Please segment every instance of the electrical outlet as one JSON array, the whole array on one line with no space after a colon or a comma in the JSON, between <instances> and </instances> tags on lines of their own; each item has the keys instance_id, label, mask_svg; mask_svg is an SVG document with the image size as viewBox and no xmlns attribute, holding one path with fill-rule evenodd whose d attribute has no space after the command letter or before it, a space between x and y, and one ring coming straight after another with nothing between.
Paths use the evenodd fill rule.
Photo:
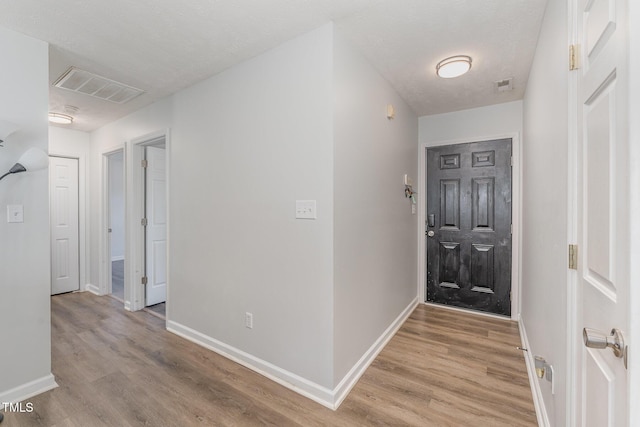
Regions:
<instances>
[{"instance_id":1,"label":"electrical outlet","mask_svg":"<svg viewBox=\"0 0 640 427\"><path fill-rule=\"evenodd\" d=\"M317 216L316 215L316 200L296 200L296 219L308 219L315 220Z\"/></svg>"},{"instance_id":2,"label":"electrical outlet","mask_svg":"<svg viewBox=\"0 0 640 427\"><path fill-rule=\"evenodd\" d=\"M246 312L245 315L245 327L251 329L253 328L253 314L249 312Z\"/></svg>"}]
</instances>

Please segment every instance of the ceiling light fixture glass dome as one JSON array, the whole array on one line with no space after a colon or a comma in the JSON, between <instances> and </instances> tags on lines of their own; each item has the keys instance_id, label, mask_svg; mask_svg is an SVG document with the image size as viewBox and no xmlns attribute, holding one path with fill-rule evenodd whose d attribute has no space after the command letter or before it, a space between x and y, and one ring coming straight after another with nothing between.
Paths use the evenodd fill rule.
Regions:
<instances>
[{"instance_id":1,"label":"ceiling light fixture glass dome","mask_svg":"<svg viewBox=\"0 0 640 427\"><path fill-rule=\"evenodd\" d=\"M439 62L436 67L436 72L439 77L444 78L452 78L460 76L466 73L470 70L472 63L472 59L470 56L462 55L457 55L450 57L446 58Z\"/></svg>"},{"instance_id":2,"label":"ceiling light fixture glass dome","mask_svg":"<svg viewBox=\"0 0 640 427\"><path fill-rule=\"evenodd\" d=\"M73 121L73 117L65 114L58 113L54 113L50 112L48 116L49 120L49 122L59 124L71 124Z\"/></svg>"}]
</instances>

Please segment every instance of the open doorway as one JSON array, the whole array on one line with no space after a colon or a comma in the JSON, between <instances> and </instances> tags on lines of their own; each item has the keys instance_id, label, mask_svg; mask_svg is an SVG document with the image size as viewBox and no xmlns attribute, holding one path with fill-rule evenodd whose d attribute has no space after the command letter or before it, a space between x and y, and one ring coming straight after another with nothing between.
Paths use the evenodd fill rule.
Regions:
<instances>
[{"instance_id":1,"label":"open doorway","mask_svg":"<svg viewBox=\"0 0 640 427\"><path fill-rule=\"evenodd\" d=\"M160 317L166 318L168 299L167 295L168 283L168 246L167 241L169 218L168 205L169 159L170 145L167 131L161 131L128 141L122 146L109 148L103 151L102 176L102 202L100 256L100 272L101 282L99 293L123 300L125 311L146 310Z\"/></svg>"},{"instance_id":2,"label":"open doorway","mask_svg":"<svg viewBox=\"0 0 640 427\"><path fill-rule=\"evenodd\" d=\"M124 288L125 309L132 311L145 310L153 314L166 319L169 305L168 290L168 246L167 241L169 221L168 201L170 146L168 130L145 135L126 142L124 169L125 173L125 245Z\"/></svg>"},{"instance_id":3,"label":"open doorway","mask_svg":"<svg viewBox=\"0 0 640 427\"><path fill-rule=\"evenodd\" d=\"M109 248L111 285L110 294L120 301L125 302L124 279L125 249L125 196L124 173L124 153L122 149L107 155L108 193L108 211L109 215L108 224Z\"/></svg>"}]
</instances>

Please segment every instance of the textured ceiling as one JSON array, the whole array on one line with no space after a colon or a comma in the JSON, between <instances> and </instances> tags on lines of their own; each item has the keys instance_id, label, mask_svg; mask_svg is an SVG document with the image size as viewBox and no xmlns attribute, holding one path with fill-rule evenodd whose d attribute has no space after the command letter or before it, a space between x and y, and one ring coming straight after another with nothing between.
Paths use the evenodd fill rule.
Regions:
<instances>
[{"instance_id":1,"label":"textured ceiling","mask_svg":"<svg viewBox=\"0 0 640 427\"><path fill-rule=\"evenodd\" d=\"M220 72L296 36L333 21L338 29L396 89L419 116L453 111L521 99L532 60L542 17L547 0L188 0L55 0L0 0L0 25L50 43L50 84L55 81L71 65L147 91L124 106L51 87L50 110L63 112L65 104L79 107L72 129L90 131L179 90ZM455 54L466 54L473 57L473 66L468 75L448 80L436 78L435 65L439 60ZM514 77L514 91L496 93L493 81Z\"/></svg>"}]
</instances>

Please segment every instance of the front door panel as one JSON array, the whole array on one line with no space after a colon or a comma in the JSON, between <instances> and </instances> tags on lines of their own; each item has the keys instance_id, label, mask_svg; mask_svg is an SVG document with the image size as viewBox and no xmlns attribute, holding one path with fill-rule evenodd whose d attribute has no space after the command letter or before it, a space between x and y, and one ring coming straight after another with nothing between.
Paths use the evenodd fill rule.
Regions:
<instances>
[{"instance_id":1,"label":"front door panel","mask_svg":"<svg viewBox=\"0 0 640 427\"><path fill-rule=\"evenodd\" d=\"M427 150L427 218L434 218L433 225L427 223L427 301L510 316L511 259L511 139L495 140L431 148Z\"/></svg>"}]
</instances>

